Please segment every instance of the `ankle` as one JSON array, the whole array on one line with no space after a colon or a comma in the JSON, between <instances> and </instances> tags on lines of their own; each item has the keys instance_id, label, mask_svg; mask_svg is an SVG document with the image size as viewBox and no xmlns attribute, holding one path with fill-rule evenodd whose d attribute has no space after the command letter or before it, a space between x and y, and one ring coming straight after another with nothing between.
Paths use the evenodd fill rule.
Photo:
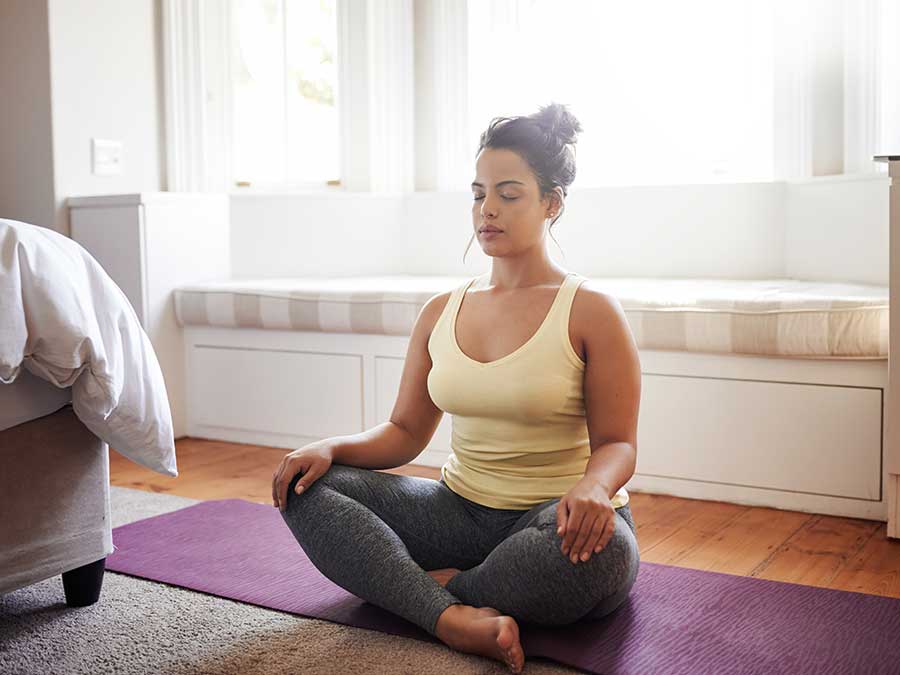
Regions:
<instances>
[{"instance_id":1,"label":"ankle","mask_svg":"<svg viewBox=\"0 0 900 675\"><path fill-rule=\"evenodd\" d=\"M435 628L436 632L445 632L452 629L458 623L457 619L466 611L467 606L461 603L455 603L448 606L439 616Z\"/></svg>"}]
</instances>

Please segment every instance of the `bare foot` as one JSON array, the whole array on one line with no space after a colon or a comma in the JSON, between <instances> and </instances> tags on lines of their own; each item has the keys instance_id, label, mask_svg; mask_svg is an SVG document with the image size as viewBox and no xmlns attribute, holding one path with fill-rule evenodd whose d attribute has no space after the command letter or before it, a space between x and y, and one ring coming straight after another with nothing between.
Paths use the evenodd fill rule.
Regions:
<instances>
[{"instance_id":1,"label":"bare foot","mask_svg":"<svg viewBox=\"0 0 900 675\"><path fill-rule=\"evenodd\" d=\"M457 574L461 571L455 568L444 568L430 571L427 571L427 574L439 582L442 586L446 587L447 583Z\"/></svg>"},{"instance_id":2,"label":"bare foot","mask_svg":"<svg viewBox=\"0 0 900 675\"><path fill-rule=\"evenodd\" d=\"M436 626L436 635L442 642L457 650L493 658L507 664L513 673L520 673L524 667L525 657L520 641L518 625L512 617L503 615L495 609L487 607L478 608L462 604L450 605L440 616Z\"/></svg>"}]
</instances>

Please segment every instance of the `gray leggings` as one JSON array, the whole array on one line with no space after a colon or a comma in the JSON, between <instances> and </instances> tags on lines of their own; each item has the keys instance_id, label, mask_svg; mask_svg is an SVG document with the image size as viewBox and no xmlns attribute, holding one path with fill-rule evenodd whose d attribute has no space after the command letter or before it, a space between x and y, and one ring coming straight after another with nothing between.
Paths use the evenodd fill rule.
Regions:
<instances>
[{"instance_id":1,"label":"gray leggings","mask_svg":"<svg viewBox=\"0 0 900 675\"><path fill-rule=\"evenodd\" d=\"M300 496L293 491L300 474L290 481L283 518L312 563L328 579L358 597L413 622L433 635L439 615L451 604L462 603L478 607L491 607L522 622L556 626L582 619L600 618L614 610L625 601L639 571L639 550L629 505L616 509L615 533L603 549L584 562L573 563L561 551L562 538L556 533L556 498L524 510L496 509L477 504L453 492L440 480L394 474L340 464L334 464ZM425 573L442 567L463 569L444 587Z\"/></svg>"}]
</instances>

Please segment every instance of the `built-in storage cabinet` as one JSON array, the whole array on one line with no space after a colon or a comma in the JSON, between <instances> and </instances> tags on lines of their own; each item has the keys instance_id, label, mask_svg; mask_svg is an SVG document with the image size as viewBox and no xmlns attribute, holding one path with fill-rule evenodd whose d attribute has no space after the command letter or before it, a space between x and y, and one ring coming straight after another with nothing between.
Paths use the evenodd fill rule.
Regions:
<instances>
[{"instance_id":1,"label":"built-in storage cabinet","mask_svg":"<svg viewBox=\"0 0 900 675\"><path fill-rule=\"evenodd\" d=\"M887 374L887 361L830 361L775 359L734 355L666 352L642 350L642 394L639 420L637 470L626 489L811 512L886 520L882 473L883 405ZM318 438L363 431L389 419L399 390L408 338L396 336L199 327L185 328L188 371L188 435L293 449ZM451 415L444 415L431 440L415 463L440 467L450 453Z\"/></svg>"}]
</instances>

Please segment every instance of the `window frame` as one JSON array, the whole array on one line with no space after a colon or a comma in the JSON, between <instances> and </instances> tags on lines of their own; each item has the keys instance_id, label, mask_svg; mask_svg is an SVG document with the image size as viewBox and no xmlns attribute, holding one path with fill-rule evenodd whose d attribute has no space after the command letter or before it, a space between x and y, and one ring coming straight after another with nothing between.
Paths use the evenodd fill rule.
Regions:
<instances>
[{"instance_id":1,"label":"window frame","mask_svg":"<svg viewBox=\"0 0 900 675\"><path fill-rule=\"evenodd\" d=\"M468 125L468 68L467 0L400 0L378 3L338 0L338 86L335 99L339 117L340 175L338 182L254 183L247 187L236 185L231 169L230 142L230 2L189 3L178 0L162 0L162 41L166 125L167 189L177 191L223 191L233 195L355 192L398 193L464 190L458 178L466 169L470 154L460 140ZM900 62L900 46L885 39L884 19L899 12L886 0L830 0L840 9L842 74L840 82L812 65L823 46L815 43L822 31L806 27L813 45L780 76L783 86L777 88L776 124L780 129L773 182L815 178L814 158L824 153L841 154L843 171L837 175L885 172L871 157L887 151L886 143L900 134L885 127L897 95L886 102L882 93ZM844 119L840 132L822 133L812 112L824 108ZM836 85L842 88L839 104L831 93ZM666 185L694 184L673 181ZM381 86L392 95L382 96Z\"/></svg>"}]
</instances>

